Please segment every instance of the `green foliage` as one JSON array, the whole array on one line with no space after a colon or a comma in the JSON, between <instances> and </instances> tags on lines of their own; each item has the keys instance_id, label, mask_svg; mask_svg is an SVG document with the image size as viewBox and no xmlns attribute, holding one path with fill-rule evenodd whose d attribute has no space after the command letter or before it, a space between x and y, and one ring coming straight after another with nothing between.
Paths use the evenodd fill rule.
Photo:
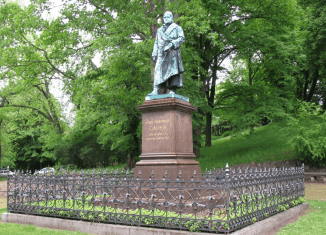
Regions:
<instances>
[{"instance_id":1,"label":"green foliage","mask_svg":"<svg viewBox=\"0 0 326 235\"><path fill-rule=\"evenodd\" d=\"M254 216L251 220L251 222L252 224L256 222L257 220L256 216L255 218Z\"/></svg>"},{"instance_id":2,"label":"green foliage","mask_svg":"<svg viewBox=\"0 0 326 235\"><path fill-rule=\"evenodd\" d=\"M281 212L286 210L287 209L285 205L278 205L277 209L276 210L277 212Z\"/></svg>"},{"instance_id":3,"label":"green foliage","mask_svg":"<svg viewBox=\"0 0 326 235\"><path fill-rule=\"evenodd\" d=\"M297 119L295 119L290 123L290 128L298 131L295 134L290 140L290 142L294 149L298 159L308 164L317 165L319 164L326 165L326 112L321 109L320 107L315 105L316 104L301 102L299 106L298 110L296 114Z\"/></svg>"},{"instance_id":4,"label":"green foliage","mask_svg":"<svg viewBox=\"0 0 326 235\"><path fill-rule=\"evenodd\" d=\"M273 83L268 83L262 78L257 79L252 85L248 85L248 80L236 71L232 71L229 79L222 83L217 88L218 96L216 100L218 106L215 113L220 119L228 121L235 130L241 131L248 129L252 131L255 126L268 123L272 121L278 121L290 118L288 113L292 110L291 97L291 92L284 93L284 90L291 90L291 88L285 88L291 85L289 81L283 89L276 88ZM240 66L239 70L243 70L243 66Z\"/></svg>"},{"instance_id":5,"label":"green foliage","mask_svg":"<svg viewBox=\"0 0 326 235\"><path fill-rule=\"evenodd\" d=\"M1 103L0 107L2 120L1 125L1 139L10 140L5 143L12 152L10 155L6 151L4 158L13 167L35 169L56 162L55 150L66 127L66 123L61 115L61 108L58 102L50 92L50 87L53 80L66 75L65 71L58 68L65 63L67 54L59 49L68 46L57 42L68 39L60 33L60 22L56 21L50 22L42 18L41 13L36 9L36 5L30 4L28 7L24 8L13 2L8 2L0 6L0 22L2 26L0 30L1 39L0 42L0 53L1 57L0 66L0 78L3 83L0 93Z\"/></svg>"},{"instance_id":6,"label":"green foliage","mask_svg":"<svg viewBox=\"0 0 326 235\"><path fill-rule=\"evenodd\" d=\"M298 62L299 72L297 78L297 97L301 100L318 104L322 104L322 108L326 111L326 105L325 98L326 93L325 89L326 79L326 66L325 68L326 60L325 46L326 40L326 21L325 8L326 10L325 2L321 0L311 1L309 0L299 1L301 7L305 11L305 15L301 20L301 25L300 32L302 39L301 47L299 51L300 55L297 60Z\"/></svg>"},{"instance_id":7,"label":"green foliage","mask_svg":"<svg viewBox=\"0 0 326 235\"><path fill-rule=\"evenodd\" d=\"M302 203L306 202L306 199L305 198L300 196L298 199L298 203Z\"/></svg>"},{"instance_id":8,"label":"green foliage","mask_svg":"<svg viewBox=\"0 0 326 235\"><path fill-rule=\"evenodd\" d=\"M122 154L117 151L111 151L109 144L103 145L98 142L98 137L101 133L101 129L97 125L104 120L106 116L101 116L90 112L86 115L78 115L75 123L71 130L66 133L57 149L57 157L59 160L58 168L62 165L66 166L67 169L67 164L71 169L82 168L93 168L104 167L116 162L120 159L118 158L119 154Z\"/></svg>"},{"instance_id":9,"label":"green foliage","mask_svg":"<svg viewBox=\"0 0 326 235\"><path fill-rule=\"evenodd\" d=\"M110 164L114 162L128 162L128 167L132 168L141 151L141 113L135 108L144 101L144 97L152 89L153 64L150 57L157 28L162 24L161 17L165 10L172 10L175 15L175 20L185 31L186 41L182 48L182 55L185 69L184 78L185 87L179 93L190 98L193 105L199 108L193 117L194 141L200 148L202 129L205 129L206 145L211 146L211 123L214 116L230 122L236 132L248 130L243 138L253 133L255 126L288 119L297 98L320 103L325 95L325 67L324 43L325 39L325 15L323 2L285 0L267 1L258 0L204 1L199 0L181 1L123 1L117 5L115 1L89 0L65 1L60 6L60 14L56 19L43 17L54 7L50 0L34 0L25 8L11 1L0 6L0 78L5 84L0 93L3 122L1 136L3 149L1 166L22 167L22 162L27 161L29 166L36 168L36 163L64 165L73 164L78 167L92 167ZM61 114L62 110L50 91L50 86L56 78L64 82L64 92L69 94L77 112L74 126L69 128ZM316 150L324 147L308 136L296 140L303 149L295 148L306 155L313 153L315 159L325 157ZM227 74L221 63L233 53L234 69ZM250 160L261 161L255 156L244 156L245 161ZM216 85L221 76L227 76L225 82ZM96 56L100 56L100 63L93 63ZM216 152L214 148L208 152Z\"/></svg>"}]
</instances>

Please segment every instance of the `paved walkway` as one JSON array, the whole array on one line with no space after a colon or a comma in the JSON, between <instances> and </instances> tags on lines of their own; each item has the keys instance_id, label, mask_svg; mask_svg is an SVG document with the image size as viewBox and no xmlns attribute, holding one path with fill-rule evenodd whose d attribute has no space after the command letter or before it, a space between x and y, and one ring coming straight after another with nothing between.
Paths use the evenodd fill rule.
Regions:
<instances>
[{"instance_id":1,"label":"paved walkway","mask_svg":"<svg viewBox=\"0 0 326 235\"><path fill-rule=\"evenodd\" d=\"M1 208L5 208L7 207L6 192L3 192L7 190L7 181L0 181L0 210Z\"/></svg>"},{"instance_id":2,"label":"paved walkway","mask_svg":"<svg viewBox=\"0 0 326 235\"><path fill-rule=\"evenodd\" d=\"M305 198L308 200L317 200L326 201L326 184L320 183L305 183Z\"/></svg>"}]
</instances>

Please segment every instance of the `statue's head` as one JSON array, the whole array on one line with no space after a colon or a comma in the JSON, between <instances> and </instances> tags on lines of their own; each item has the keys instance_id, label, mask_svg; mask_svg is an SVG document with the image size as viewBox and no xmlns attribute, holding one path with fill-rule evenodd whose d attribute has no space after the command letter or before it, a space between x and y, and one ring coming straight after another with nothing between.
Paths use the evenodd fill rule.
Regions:
<instances>
[{"instance_id":1,"label":"statue's head","mask_svg":"<svg viewBox=\"0 0 326 235\"><path fill-rule=\"evenodd\" d=\"M166 12L165 12L163 16L163 20L164 24L169 24L173 23L173 16L172 12L168 11Z\"/></svg>"}]
</instances>

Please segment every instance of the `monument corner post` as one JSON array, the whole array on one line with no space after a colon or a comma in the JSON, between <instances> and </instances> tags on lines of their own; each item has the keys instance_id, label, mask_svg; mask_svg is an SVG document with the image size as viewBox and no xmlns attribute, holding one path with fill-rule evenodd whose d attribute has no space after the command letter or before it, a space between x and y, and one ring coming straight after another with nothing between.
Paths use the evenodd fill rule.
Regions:
<instances>
[{"instance_id":1,"label":"monument corner post","mask_svg":"<svg viewBox=\"0 0 326 235\"><path fill-rule=\"evenodd\" d=\"M165 98L163 99L146 100L142 105L137 107L142 113L142 152L140 156L141 161L137 163L134 172L134 178L139 177L139 171L141 171L141 178L145 180L149 179L154 171L155 180L161 180L167 175L169 180L174 180L178 177L181 169L182 180L190 180L194 175L194 171L196 171L196 178L200 180L201 174L200 168L198 162L194 160L195 156L193 152L192 116L192 114L197 108L192 106L190 103L176 98Z\"/></svg>"}]
</instances>

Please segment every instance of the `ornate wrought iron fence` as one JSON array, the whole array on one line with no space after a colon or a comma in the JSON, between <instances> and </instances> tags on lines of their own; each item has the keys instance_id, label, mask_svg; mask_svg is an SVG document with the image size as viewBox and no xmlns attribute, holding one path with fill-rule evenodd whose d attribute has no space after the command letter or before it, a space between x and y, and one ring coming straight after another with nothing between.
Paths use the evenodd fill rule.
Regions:
<instances>
[{"instance_id":1,"label":"ornate wrought iron fence","mask_svg":"<svg viewBox=\"0 0 326 235\"><path fill-rule=\"evenodd\" d=\"M154 172L150 179L142 179L139 173L136 179L128 171L124 174L112 173L89 173L63 172L47 176L34 176L27 172L18 172L12 177L8 177L7 210L10 212L30 214L118 224L144 226L194 231L223 232L227 233L241 228L279 212L284 208L296 205L300 196L304 196L304 167L278 169L274 168L237 170L231 169L227 165L225 170L214 171L203 174L200 180L194 175L191 181L182 180L182 173L176 180L170 180L167 175L161 180L155 179Z\"/></svg>"}]
</instances>

